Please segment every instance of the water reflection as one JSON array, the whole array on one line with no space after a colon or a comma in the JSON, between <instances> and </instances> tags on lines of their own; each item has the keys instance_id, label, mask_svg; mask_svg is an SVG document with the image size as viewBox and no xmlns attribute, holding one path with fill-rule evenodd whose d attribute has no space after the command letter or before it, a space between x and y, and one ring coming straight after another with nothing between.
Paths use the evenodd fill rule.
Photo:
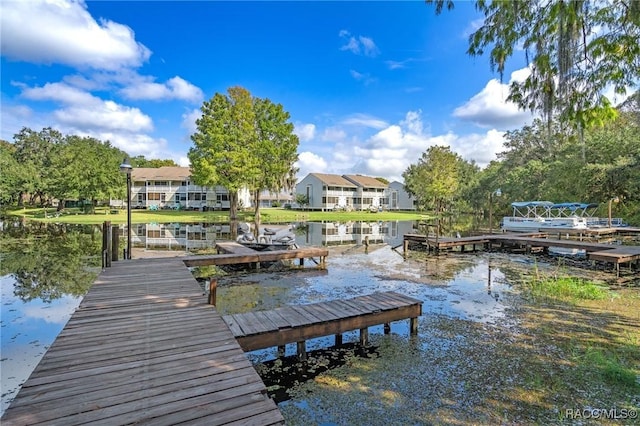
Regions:
<instances>
[{"instance_id":1,"label":"water reflection","mask_svg":"<svg viewBox=\"0 0 640 426\"><path fill-rule=\"evenodd\" d=\"M314 246L357 245L385 243L394 246L401 245L404 233L416 232L419 223L412 221L352 221L348 222L309 222L292 224L296 237L297 246ZM171 250L194 251L214 247L216 240L235 240L233 235L234 227L228 223L198 223L192 224L170 223L133 224L132 231L132 245L136 248L142 248L148 250ZM124 224L121 228L121 234L124 239L125 231ZM256 225L252 223L252 231L256 233Z\"/></svg>"},{"instance_id":2,"label":"water reflection","mask_svg":"<svg viewBox=\"0 0 640 426\"><path fill-rule=\"evenodd\" d=\"M47 349L62 329L99 272L101 239L100 227L89 226L49 224L16 220L1 220L0 225L0 279L2 303L0 312L1 320L1 354L0 365L2 389L2 412L6 409L22 383L26 380Z\"/></svg>"}]
</instances>

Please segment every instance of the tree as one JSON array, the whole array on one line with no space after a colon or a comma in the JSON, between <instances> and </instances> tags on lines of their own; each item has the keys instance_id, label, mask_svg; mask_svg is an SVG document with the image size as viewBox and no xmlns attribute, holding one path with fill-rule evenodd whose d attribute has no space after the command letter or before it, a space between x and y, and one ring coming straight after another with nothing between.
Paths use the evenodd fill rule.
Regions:
<instances>
[{"instance_id":1,"label":"tree","mask_svg":"<svg viewBox=\"0 0 640 426\"><path fill-rule=\"evenodd\" d=\"M147 159L142 155L140 155L130 158L130 164L135 168L158 168L167 166L172 167L176 167L178 166L173 159Z\"/></svg>"},{"instance_id":2,"label":"tree","mask_svg":"<svg viewBox=\"0 0 640 426\"><path fill-rule=\"evenodd\" d=\"M52 162L58 148L64 141L63 134L51 128L45 128L38 133L25 127L13 137L15 149L14 158L21 166L20 178L17 183L20 189L19 203L22 203L22 194L30 194L30 205L38 198L41 205L48 201L50 189L52 182Z\"/></svg>"},{"instance_id":3,"label":"tree","mask_svg":"<svg viewBox=\"0 0 640 426\"><path fill-rule=\"evenodd\" d=\"M0 203L4 205L11 204L17 201L21 193L20 184L24 179L21 175L23 170L15 158L14 155L16 149L14 145L4 140L0 140Z\"/></svg>"},{"instance_id":4,"label":"tree","mask_svg":"<svg viewBox=\"0 0 640 426\"><path fill-rule=\"evenodd\" d=\"M522 47L530 64L531 73L525 81L512 83L508 100L516 102L522 109L529 109L544 116L548 125L554 116L571 123L581 136L583 131L591 125L603 123L615 117L616 112L608 98L602 94L610 85L617 94L625 94L628 88L637 86L640 74L640 2L625 0L598 1L567 0L492 1L477 0L476 7L485 17L482 26L470 36L468 52L471 56L481 56L489 49L489 59L492 70L497 70L502 78L508 59ZM426 0L427 4L434 4L438 15L444 8L453 9L452 0Z\"/></svg>"},{"instance_id":5,"label":"tree","mask_svg":"<svg viewBox=\"0 0 640 426\"><path fill-rule=\"evenodd\" d=\"M288 122L289 115L280 104L274 104L270 101L252 97L246 89L239 87L228 88L228 96L216 93L211 100L203 102L202 117L196 121L197 130L191 137L194 144L188 154L192 167L192 177L197 184L207 186L220 185L228 188L230 203L230 219L235 220L237 216L238 202L238 191L248 187L253 193L256 206L256 214L259 220L259 207L258 196L261 190L279 191L287 185L294 163L297 159L298 138L293 133L293 125Z\"/></svg>"},{"instance_id":6,"label":"tree","mask_svg":"<svg viewBox=\"0 0 640 426\"><path fill-rule=\"evenodd\" d=\"M126 193L125 176L119 171L119 165L126 154L109 143L90 137L81 137L72 135L66 137L65 143L61 146L53 164L52 191L57 198L63 200L68 198L90 200L92 212L98 200L116 197L120 197Z\"/></svg>"},{"instance_id":7,"label":"tree","mask_svg":"<svg viewBox=\"0 0 640 426\"><path fill-rule=\"evenodd\" d=\"M459 189L459 162L463 160L448 147L438 146L432 146L426 150L416 164L411 164L403 174L406 189L409 194L415 197L421 208L431 205L438 214L445 209L447 203Z\"/></svg>"},{"instance_id":8,"label":"tree","mask_svg":"<svg viewBox=\"0 0 640 426\"><path fill-rule=\"evenodd\" d=\"M255 220L260 221L260 207L259 196L261 191L266 190L274 192L279 192L290 185L291 170L295 169L293 165L298 158L297 150L299 143L298 137L293 133L294 127L289 121L290 117L281 104L274 104L268 99L255 98L253 103L256 120L256 145L252 155L256 156L258 167L256 179L252 186L254 193Z\"/></svg>"},{"instance_id":9,"label":"tree","mask_svg":"<svg viewBox=\"0 0 640 426\"><path fill-rule=\"evenodd\" d=\"M190 149L188 154L192 167L192 178L196 184L206 186L222 185L229 191L230 209L230 220L236 220L238 208L238 191L257 179L257 165L251 151L255 143L255 116L251 95L246 89L239 87L228 88L228 96L217 93L209 101L205 101L201 107L202 117L196 120L197 130L191 137L194 146Z\"/></svg>"}]
</instances>

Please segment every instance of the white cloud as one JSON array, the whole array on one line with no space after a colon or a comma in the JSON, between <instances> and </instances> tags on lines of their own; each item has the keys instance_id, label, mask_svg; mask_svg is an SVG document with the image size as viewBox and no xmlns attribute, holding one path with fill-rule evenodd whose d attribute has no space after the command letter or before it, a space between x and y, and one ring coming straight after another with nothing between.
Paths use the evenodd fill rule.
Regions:
<instances>
[{"instance_id":1,"label":"white cloud","mask_svg":"<svg viewBox=\"0 0 640 426\"><path fill-rule=\"evenodd\" d=\"M362 47L364 55L369 57L373 57L377 56L380 52L378 48L372 39L368 37L363 36L359 36L359 42Z\"/></svg>"},{"instance_id":2,"label":"white cloud","mask_svg":"<svg viewBox=\"0 0 640 426\"><path fill-rule=\"evenodd\" d=\"M310 123L302 124L304 123L296 123L294 126L294 132L298 137L301 142L304 142L312 140L315 137L316 127L314 124Z\"/></svg>"},{"instance_id":3,"label":"white cloud","mask_svg":"<svg viewBox=\"0 0 640 426\"><path fill-rule=\"evenodd\" d=\"M87 131L92 130L105 130L138 132L153 131L153 126L152 119L137 108L120 105L112 101L106 101L100 100L89 108L84 105L79 105L67 107L54 111L53 116L60 122L75 129Z\"/></svg>"},{"instance_id":4,"label":"white cloud","mask_svg":"<svg viewBox=\"0 0 640 426\"><path fill-rule=\"evenodd\" d=\"M204 96L202 91L197 87L178 76L175 76L163 84L154 82L152 77L144 77L122 89L120 92L125 98L137 100L161 100L178 99L196 103L201 102Z\"/></svg>"},{"instance_id":5,"label":"white cloud","mask_svg":"<svg viewBox=\"0 0 640 426\"><path fill-rule=\"evenodd\" d=\"M298 160L294 166L299 168L298 179L302 179L303 178L310 173L323 173L327 171L328 165L325 159L311 152L306 151L299 153Z\"/></svg>"},{"instance_id":6,"label":"white cloud","mask_svg":"<svg viewBox=\"0 0 640 426\"><path fill-rule=\"evenodd\" d=\"M347 136L346 132L342 129L338 127L330 127L325 129L320 137L320 141L331 142L341 142L345 140Z\"/></svg>"},{"instance_id":7,"label":"white cloud","mask_svg":"<svg viewBox=\"0 0 640 426\"><path fill-rule=\"evenodd\" d=\"M378 80L375 79L377 78L372 77L369 73L361 73L353 69L349 71L351 75L355 80L363 82L366 85L368 85Z\"/></svg>"},{"instance_id":8,"label":"white cloud","mask_svg":"<svg viewBox=\"0 0 640 426\"><path fill-rule=\"evenodd\" d=\"M360 35L358 36L353 36L348 30L341 30L339 33L339 37L345 42L339 49L343 51L349 51L357 55L363 55L369 57L376 57L380 52L379 48L376 45L372 38Z\"/></svg>"},{"instance_id":9,"label":"white cloud","mask_svg":"<svg viewBox=\"0 0 640 426\"><path fill-rule=\"evenodd\" d=\"M142 44L135 41L135 34L128 26L102 19L98 22L91 16L83 0L30 0L28 1L6 1L2 3L0 46L3 55L14 60L48 64L56 63L70 65L80 68L88 68L114 70L126 67L138 67L148 60L151 54L150 50Z\"/></svg>"},{"instance_id":10,"label":"white cloud","mask_svg":"<svg viewBox=\"0 0 640 426\"><path fill-rule=\"evenodd\" d=\"M472 122L481 127L490 128L510 129L520 127L526 123L531 121L533 115L528 111L520 110L515 103L506 101L509 91L509 84L501 84L497 79L491 79L479 94L475 95L463 105L454 110L453 116L463 120ZM513 72L511 76L511 81L523 81L528 74L528 69L524 69Z\"/></svg>"},{"instance_id":11,"label":"white cloud","mask_svg":"<svg viewBox=\"0 0 640 426\"><path fill-rule=\"evenodd\" d=\"M98 103L100 100L84 90L74 87L62 82L56 83L48 83L43 86L37 87L23 87L22 93L22 97L32 100L47 101L53 101L65 104L75 104L92 105Z\"/></svg>"},{"instance_id":12,"label":"white cloud","mask_svg":"<svg viewBox=\"0 0 640 426\"><path fill-rule=\"evenodd\" d=\"M422 111L408 111L404 118L395 124L386 124L381 128L379 122L375 133L360 141L346 129L336 126L325 129L322 134L331 133L342 136L329 141L334 142L333 149L320 156L321 149L315 149L313 154L307 151L299 163L305 165L299 176L303 177L310 172L323 172L340 174L347 173L360 173L372 176L381 176L391 180L402 180L402 174L410 164L415 163L430 146L447 146L466 160L476 162L479 166L483 167L496 158L496 153L502 150L504 133L496 130L490 130L485 133L466 135L462 136L451 132L439 135L428 134L429 125L422 121ZM342 121L341 125L350 124L349 120L359 116L356 115Z\"/></svg>"},{"instance_id":13,"label":"white cloud","mask_svg":"<svg viewBox=\"0 0 640 426\"><path fill-rule=\"evenodd\" d=\"M377 129L381 129L387 127L388 123L381 119L364 114L354 114L341 122L346 125L351 125L362 126Z\"/></svg>"},{"instance_id":14,"label":"white cloud","mask_svg":"<svg viewBox=\"0 0 640 426\"><path fill-rule=\"evenodd\" d=\"M202 113L200 109L193 109L193 110L186 112L182 116L182 120L181 127L187 130L190 135L196 132L197 130L196 120L202 117Z\"/></svg>"}]
</instances>

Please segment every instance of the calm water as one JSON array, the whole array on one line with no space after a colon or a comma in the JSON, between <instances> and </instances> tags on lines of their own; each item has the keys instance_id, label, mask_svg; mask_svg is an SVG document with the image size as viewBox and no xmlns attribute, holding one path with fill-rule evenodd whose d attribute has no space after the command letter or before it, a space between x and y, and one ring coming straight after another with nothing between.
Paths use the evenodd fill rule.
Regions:
<instances>
[{"instance_id":1,"label":"calm water","mask_svg":"<svg viewBox=\"0 0 640 426\"><path fill-rule=\"evenodd\" d=\"M515 293L509 284L510 277L519 276L518 263L526 266L528 259L515 257L508 259L502 255L468 255L428 258L423 254L414 254L407 260L391 248L401 244L403 233L416 231L414 222L370 222L366 223L311 223L295 228L299 245L324 245L330 248L327 271L309 270L239 274L219 279L218 307L222 314L269 309L288 304L305 303L364 295L376 291L397 291L424 301L423 312L443 315L488 324L508 322L505 312ZM3 412L65 324L99 271L101 236L100 227L53 225L13 222L0 222L0 280L2 292L1 331L2 410ZM133 246L140 250L195 250L215 244L215 240L229 238L229 225L203 224L151 224L135 226ZM408 335L408 321L393 323L392 332ZM274 357L269 350L252 353L251 357L256 361ZM328 339L317 339L309 343L309 349L329 346ZM382 326L372 328L370 333L382 333ZM368 250L362 244L366 235L370 243ZM345 341L358 339L354 334L345 336Z\"/></svg>"}]
</instances>

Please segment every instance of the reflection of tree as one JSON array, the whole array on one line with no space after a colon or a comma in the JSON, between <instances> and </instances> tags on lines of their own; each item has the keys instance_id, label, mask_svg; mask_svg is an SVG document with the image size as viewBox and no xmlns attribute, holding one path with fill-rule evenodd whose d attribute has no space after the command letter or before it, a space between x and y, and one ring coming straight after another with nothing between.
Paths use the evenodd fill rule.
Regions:
<instances>
[{"instance_id":1,"label":"reflection of tree","mask_svg":"<svg viewBox=\"0 0 640 426\"><path fill-rule=\"evenodd\" d=\"M39 298L48 302L67 294L75 296L84 295L97 274L90 268L100 266L101 235L98 229L92 226L85 226L31 222L17 223L6 223L0 235L0 275L14 275L16 281L14 294L25 302Z\"/></svg>"}]
</instances>

